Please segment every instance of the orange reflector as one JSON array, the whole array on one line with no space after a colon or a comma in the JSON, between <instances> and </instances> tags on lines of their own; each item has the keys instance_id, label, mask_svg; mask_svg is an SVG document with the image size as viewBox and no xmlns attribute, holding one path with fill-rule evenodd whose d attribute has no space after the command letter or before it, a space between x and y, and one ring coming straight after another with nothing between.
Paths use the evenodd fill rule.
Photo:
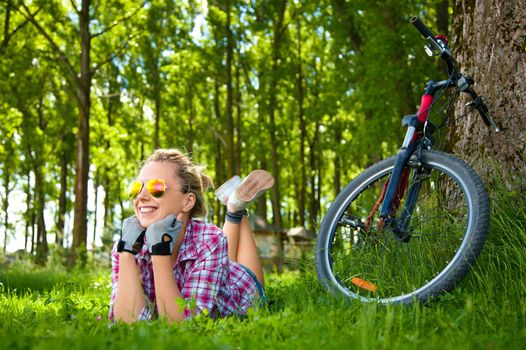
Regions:
<instances>
[{"instance_id":1,"label":"orange reflector","mask_svg":"<svg viewBox=\"0 0 526 350\"><path fill-rule=\"evenodd\" d=\"M352 283L358 287L372 292L376 292L378 289L378 287L374 284L373 283L357 277L353 277L351 280L351 284Z\"/></svg>"}]
</instances>

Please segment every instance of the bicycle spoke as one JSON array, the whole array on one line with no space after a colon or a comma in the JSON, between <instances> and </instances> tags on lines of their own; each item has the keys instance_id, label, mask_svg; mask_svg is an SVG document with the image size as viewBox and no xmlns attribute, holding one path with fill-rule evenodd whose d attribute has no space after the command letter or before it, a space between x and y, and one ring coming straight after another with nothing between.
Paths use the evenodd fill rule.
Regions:
<instances>
[{"instance_id":1,"label":"bicycle spoke","mask_svg":"<svg viewBox=\"0 0 526 350\"><path fill-rule=\"evenodd\" d=\"M359 294L370 293L364 286L377 286L377 293L381 296L409 292L435 277L452 259L467 227L467 215L464 197L456 184L442 174L432 172L424 176L415 176L406 189L406 194L418 185L420 189L416 206L410 218L409 226L410 238L408 242L401 241L390 226L379 227L380 220L378 211L372 218L367 231L363 225L381 193L387 176L365 187L358 197L348 206L338 225L334 238L331 254L334 272L346 287ZM397 212L401 213L406 209L403 197Z\"/></svg>"}]
</instances>

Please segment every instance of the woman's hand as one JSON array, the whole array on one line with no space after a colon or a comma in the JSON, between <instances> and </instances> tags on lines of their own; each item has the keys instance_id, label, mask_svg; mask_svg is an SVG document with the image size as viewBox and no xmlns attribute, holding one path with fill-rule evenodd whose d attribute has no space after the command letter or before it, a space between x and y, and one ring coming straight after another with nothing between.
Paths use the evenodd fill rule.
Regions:
<instances>
[{"instance_id":1,"label":"woman's hand","mask_svg":"<svg viewBox=\"0 0 526 350\"><path fill-rule=\"evenodd\" d=\"M181 233L183 223L177 218L173 215L169 215L161 220L155 222L148 227L146 231L146 239L149 252L153 255L171 255L173 251L175 244Z\"/></svg>"},{"instance_id":2,"label":"woman's hand","mask_svg":"<svg viewBox=\"0 0 526 350\"><path fill-rule=\"evenodd\" d=\"M122 227L121 238L116 249L120 253L113 262L113 269L118 271L113 286L115 293L113 308L113 316L115 320L121 320L128 323L137 321L145 308L145 302L146 298L141 283L141 275L134 255L138 253L143 245L145 228L141 226L137 217L131 216L123 221ZM128 252L132 254L126 254L121 252Z\"/></svg>"},{"instance_id":3,"label":"woman's hand","mask_svg":"<svg viewBox=\"0 0 526 350\"><path fill-rule=\"evenodd\" d=\"M135 216L131 216L123 221L121 236L121 239L118 244L117 251L120 252L124 251L129 252L133 254L137 254L143 245L144 229L140 224L139 219Z\"/></svg>"},{"instance_id":4,"label":"woman's hand","mask_svg":"<svg viewBox=\"0 0 526 350\"><path fill-rule=\"evenodd\" d=\"M179 214L176 219L175 215L170 215L149 225L146 231L146 241L148 249L152 256L152 265L154 277L157 310L161 318L166 318L170 322L180 322L184 317L184 309L181 305L182 296L174 276L172 259L171 255L177 242L181 235L183 225L183 215Z\"/></svg>"}]
</instances>

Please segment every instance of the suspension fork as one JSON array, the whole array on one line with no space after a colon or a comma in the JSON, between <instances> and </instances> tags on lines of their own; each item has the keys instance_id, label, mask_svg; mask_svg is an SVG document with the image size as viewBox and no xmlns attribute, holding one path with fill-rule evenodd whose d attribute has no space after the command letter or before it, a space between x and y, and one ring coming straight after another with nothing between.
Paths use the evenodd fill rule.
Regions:
<instances>
[{"instance_id":1,"label":"suspension fork","mask_svg":"<svg viewBox=\"0 0 526 350\"><path fill-rule=\"evenodd\" d=\"M378 226L379 228L383 227L385 223L390 221L391 216L394 216L400 204L408 182L409 169L405 166L415 149L418 142L409 143L408 147L402 147L398 153L395 161L395 165L391 174L388 178L384 185L381 193L373 208L369 214L364 224L365 231L368 231L373 218L380 206L382 206L381 210L380 219ZM414 134L409 129L406 137L411 140ZM411 126L410 128L415 128Z\"/></svg>"},{"instance_id":2,"label":"suspension fork","mask_svg":"<svg viewBox=\"0 0 526 350\"><path fill-rule=\"evenodd\" d=\"M427 83L425 92L422 96L419 110L415 116L410 116L404 117L403 124L408 126L404 141L396 157L395 164L386 189L381 209L380 216L381 220L389 222L397 211L407 186L409 172L406 166L410 158L420 143L420 139L419 135L428 119L429 111L433 102L435 92L439 89L452 83L450 80L446 80L437 82L431 80Z\"/></svg>"},{"instance_id":3,"label":"suspension fork","mask_svg":"<svg viewBox=\"0 0 526 350\"><path fill-rule=\"evenodd\" d=\"M420 184L410 188L402 217L403 220L399 226L395 221L394 218L407 188L409 173L407 166L409 160L419 145L421 145L421 134L426 126L434 128L428 121L428 115L434 99L434 95L436 91L450 86L454 83L449 79L437 82L431 80L427 82L425 93L422 95L420 107L416 115L406 116L401 124L409 125L403 143L397 154L394 167L391 175L387 180L380 196L367 218L364 227L367 232L370 224L380 205L381 205L380 218L378 224L378 228L384 227L386 223L393 228L394 233L403 240L409 239L406 234L410 218L415 206L420 188ZM414 181L420 172L418 170L413 177Z\"/></svg>"},{"instance_id":4,"label":"suspension fork","mask_svg":"<svg viewBox=\"0 0 526 350\"><path fill-rule=\"evenodd\" d=\"M418 143L419 142L411 142L407 147L402 146L397 154L394 167L387 186L380 213L380 219L387 220L396 212L407 187L408 177L409 172L406 166L411 156L414 152ZM412 139L415 127L410 126L406 135L406 140L408 136ZM412 133L410 129L414 129Z\"/></svg>"},{"instance_id":5,"label":"suspension fork","mask_svg":"<svg viewBox=\"0 0 526 350\"><path fill-rule=\"evenodd\" d=\"M386 181L384 185L380 196L376 202L372 210L369 214L364 224L365 231L368 231L373 218L377 211L380 206L384 201L386 194L391 178L391 175ZM409 172L407 168L402 171L400 185L398 188L403 193L407 185L407 180ZM396 193L393 205L394 210L390 211L393 216L400 204L401 197ZM381 218L378 224L380 228L384 226L385 220L384 218Z\"/></svg>"},{"instance_id":6,"label":"suspension fork","mask_svg":"<svg viewBox=\"0 0 526 350\"><path fill-rule=\"evenodd\" d=\"M413 174L410 187L406 197L406 201L398 222L398 226L395 228L395 232L400 239L404 242L408 242L411 236L408 232L410 220L422 185L422 176L429 174L429 171L422 167L419 167ZM420 154L418 161L420 163L421 156Z\"/></svg>"}]
</instances>

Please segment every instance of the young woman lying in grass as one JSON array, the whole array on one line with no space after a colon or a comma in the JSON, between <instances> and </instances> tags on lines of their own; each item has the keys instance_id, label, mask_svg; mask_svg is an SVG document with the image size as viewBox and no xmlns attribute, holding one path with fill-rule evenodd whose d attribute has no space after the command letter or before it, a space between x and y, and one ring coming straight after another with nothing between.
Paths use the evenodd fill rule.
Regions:
<instances>
[{"instance_id":1,"label":"young woman lying in grass","mask_svg":"<svg viewBox=\"0 0 526 350\"><path fill-rule=\"evenodd\" d=\"M203 193L211 186L211 180L203 171L203 167L194 163L183 153L174 149L161 149L155 151L144 163L136 180L130 184L129 195L133 202L135 215L123 221L121 239L116 243L112 252L112 289L109 316L110 320L129 322L164 317L171 322L177 322L200 313L205 313L214 318L232 315L245 315L249 307L265 299L263 274L261 264L245 209L260 194L272 186L275 180L268 172L261 170L252 171L243 181L237 175L218 189L215 196L227 206L227 215L223 230L212 224L196 219L206 214L206 206Z\"/></svg>"}]
</instances>

